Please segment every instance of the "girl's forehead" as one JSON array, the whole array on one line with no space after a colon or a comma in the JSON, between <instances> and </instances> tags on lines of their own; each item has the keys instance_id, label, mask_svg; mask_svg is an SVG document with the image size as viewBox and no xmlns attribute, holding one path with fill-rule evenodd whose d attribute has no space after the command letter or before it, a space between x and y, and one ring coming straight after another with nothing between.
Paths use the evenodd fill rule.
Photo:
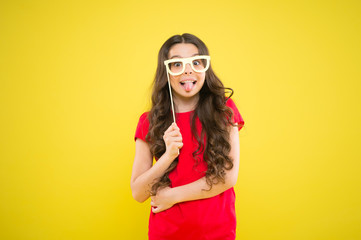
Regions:
<instances>
[{"instance_id":1,"label":"girl's forehead","mask_svg":"<svg viewBox=\"0 0 361 240\"><path fill-rule=\"evenodd\" d=\"M183 58L194 56L195 54L199 54L198 48L193 44L189 43L180 43L172 46L169 51L168 56L169 59L174 57Z\"/></svg>"}]
</instances>

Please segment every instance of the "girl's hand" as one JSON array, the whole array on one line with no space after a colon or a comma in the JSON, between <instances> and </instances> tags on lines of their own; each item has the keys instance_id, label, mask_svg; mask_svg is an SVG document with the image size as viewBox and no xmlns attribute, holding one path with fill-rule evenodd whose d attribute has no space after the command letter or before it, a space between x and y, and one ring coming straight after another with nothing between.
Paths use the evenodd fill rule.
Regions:
<instances>
[{"instance_id":1,"label":"girl's hand","mask_svg":"<svg viewBox=\"0 0 361 240\"><path fill-rule=\"evenodd\" d=\"M171 126L165 131L163 138L164 141L166 146L166 153L174 160L179 154L179 149L182 148L183 145L182 138L180 131L177 125L173 122Z\"/></svg>"},{"instance_id":2,"label":"girl's hand","mask_svg":"<svg viewBox=\"0 0 361 240\"><path fill-rule=\"evenodd\" d=\"M176 203L175 199L175 195L172 189L173 188L167 187L158 191L156 195L155 196L151 196L151 200L152 212L154 213L158 213L165 210L170 208Z\"/></svg>"}]
</instances>

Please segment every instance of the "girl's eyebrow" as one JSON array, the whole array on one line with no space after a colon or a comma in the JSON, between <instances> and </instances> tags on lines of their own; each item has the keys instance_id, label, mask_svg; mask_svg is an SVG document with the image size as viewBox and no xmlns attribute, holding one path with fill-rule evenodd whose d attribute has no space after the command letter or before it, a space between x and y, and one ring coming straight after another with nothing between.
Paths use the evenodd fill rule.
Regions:
<instances>
[{"instance_id":1,"label":"girl's eyebrow","mask_svg":"<svg viewBox=\"0 0 361 240\"><path fill-rule=\"evenodd\" d=\"M181 56L177 55L175 55L169 58L170 59L171 59L175 57L177 57L181 58ZM191 56L192 58L192 56L201 55L199 53L196 53Z\"/></svg>"}]
</instances>

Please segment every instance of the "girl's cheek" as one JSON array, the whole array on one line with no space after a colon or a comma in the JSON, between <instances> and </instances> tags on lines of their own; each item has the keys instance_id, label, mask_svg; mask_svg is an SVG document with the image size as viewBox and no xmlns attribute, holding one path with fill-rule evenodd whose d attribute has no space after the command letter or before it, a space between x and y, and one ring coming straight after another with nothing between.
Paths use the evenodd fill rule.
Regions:
<instances>
[{"instance_id":1,"label":"girl's cheek","mask_svg":"<svg viewBox=\"0 0 361 240\"><path fill-rule=\"evenodd\" d=\"M178 79L180 77L174 76L170 78L171 79L169 80L175 84L177 84L179 82Z\"/></svg>"}]
</instances>

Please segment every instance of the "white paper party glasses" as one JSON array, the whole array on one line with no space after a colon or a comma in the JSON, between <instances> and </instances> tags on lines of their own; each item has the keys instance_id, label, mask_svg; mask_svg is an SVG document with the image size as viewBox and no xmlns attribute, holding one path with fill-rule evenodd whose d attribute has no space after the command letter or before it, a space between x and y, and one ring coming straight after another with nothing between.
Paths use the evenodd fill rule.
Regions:
<instances>
[{"instance_id":1,"label":"white paper party glasses","mask_svg":"<svg viewBox=\"0 0 361 240\"><path fill-rule=\"evenodd\" d=\"M209 67L210 63L210 56L206 55L198 55L193 57L183 58L169 59L164 61L165 66L166 66L168 82L169 90L170 94L171 104L173 115L173 119L175 123L176 121L175 116L174 105L172 96L171 83L170 85L169 74L170 74L174 76L182 74L185 70L185 66L189 63L191 67L194 71L198 73L207 71Z\"/></svg>"},{"instance_id":2,"label":"white paper party glasses","mask_svg":"<svg viewBox=\"0 0 361 240\"><path fill-rule=\"evenodd\" d=\"M164 61L164 63L166 67L168 73L172 75L179 75L183 73L185 71L185 67L188 62L192 68L195 72L206 72L209 67L210 60L210 56L206 55L197 55L197 56L186 58L169 59Z\"/></svg>"}]
</instances>

